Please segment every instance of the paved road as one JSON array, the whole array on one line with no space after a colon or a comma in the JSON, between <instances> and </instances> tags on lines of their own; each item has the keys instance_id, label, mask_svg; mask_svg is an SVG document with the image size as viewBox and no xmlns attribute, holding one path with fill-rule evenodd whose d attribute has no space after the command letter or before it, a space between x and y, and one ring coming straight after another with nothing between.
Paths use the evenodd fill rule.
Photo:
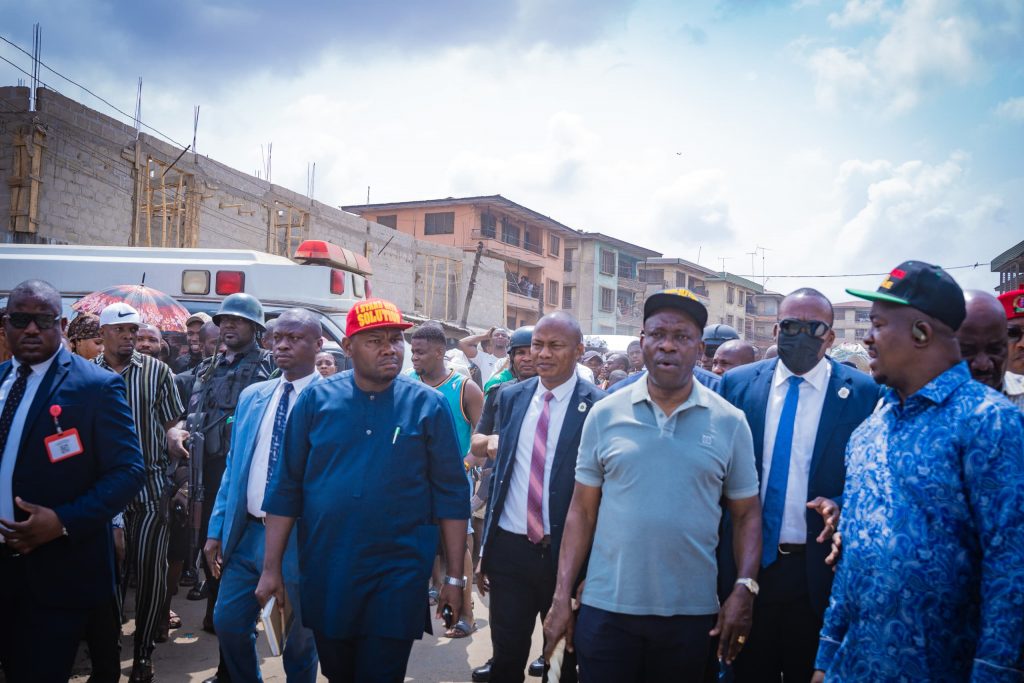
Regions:
<instances>
[{"instance_id":1,"label":"paved road","mask_svg":"<svg viewBox=\"0 0 1024 683\"><path fill-rule=\"evenodd\" d=\"M216 638L200 629L205 603L184 600L187 589L182 589L171 607L182 617L183 627L171 632L171 640L157 646L153 656L158 683L199 683L215 673L218 660ZM478 631L469 638L454 640L425 635L413 648L406 680L421 683L469 683L471 669L484 663L490 655L490 639L486 602L474 593ZM124 626L122 642L122 681L127 681L132 661L132 636L135 624L131 620ZM265 656L261 662L264 680L273 683L284 683L285 679L280 658ZM71 682L86 683L89 667L83 644ZM534 636L533 656L539 656L541 649L541 632L539 621ZM130 620L133 615L133 597L129 595L126 607ZM259 645L261 656L267 653L261 638Z\"/></svg>"}]
</instances>

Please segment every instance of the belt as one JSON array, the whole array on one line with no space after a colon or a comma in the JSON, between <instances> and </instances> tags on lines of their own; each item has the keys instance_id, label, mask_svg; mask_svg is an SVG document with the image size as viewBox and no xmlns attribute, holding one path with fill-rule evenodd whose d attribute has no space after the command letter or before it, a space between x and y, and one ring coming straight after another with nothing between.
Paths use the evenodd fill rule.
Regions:
<instances>
[{"instance_id":1,"label":"belt","mask_svg":"<svg viewBox=\"0 0 1024 683\"><path fill-rule=\"evenodd\" d=\"M266 522L266 517L259 517L247 512L247 519L252 522L260 524L265 526Z\"/></svg>"},{"instance_id":2,"label":"belt","mask_svg":"<svg viewBox=\"0 0 1024 683\"><path fill-rule=\"evenodd\" d=\"M780 543L778 546L778 554L783 555L801 554L805 553L806 548L806 544L800 544Z\"/></svg>"},{"instance_id":3,"label":"belt","mask_svg":"<svg viewBox=\"0 0 1024 683\"><path fill-rule=\"evenodd\" d=\"M497 531L504 535L514 538L535 547L544 548L549 548L551 544L551 539L550 535L545 535L538 543L534 543L524 534L517 534L506 530L500 527L497 527Z\"/></svg>"}]
</instances>

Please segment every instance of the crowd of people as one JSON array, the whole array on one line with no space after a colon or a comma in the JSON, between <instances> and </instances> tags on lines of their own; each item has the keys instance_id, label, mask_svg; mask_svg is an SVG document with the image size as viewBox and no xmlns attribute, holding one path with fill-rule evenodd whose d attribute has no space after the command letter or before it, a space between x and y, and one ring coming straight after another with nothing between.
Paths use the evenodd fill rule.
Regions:
<instances>
[{"instance_id":1,"label":"crowd of people","mask_svg":"<svg viewBox=\"0 0 1024 683\"><path fill-rule=\"evenodd\" d=\"M131 683L155 680L153 651L181 623L170 602L181 584L208 602L202 627L219 639L219 669L206 683L261 680L256 627L269 601L291 627L283 644L283 665L288 681L402 682L415 640L441 622L447 639L475 633L474 597L488 600L491 659L469 673L474 681L523 682L528 674L566 683L694 681L1022 681L1024 673L1024 289L998 296L962 288L940 267L909 260L891 271L876 291L847 290L872 303L866 368L827 355L834 342L832 304L816 289L798 289L782 299L773 347L764 356L726 325L708 324L708 310L686 289L665 290L646 298L641 338L622 350L607 350L584 336L577 320L560 310L516 331L498 327L451 342L441 324L410 325L391 301L361 300L349 312L340 354L327 351L318 318L305 309L290 309L268 322L259 301L243 293L226 297L215 314L188 317L185 350L171 358L165 340L126 302L64 321L59 291L40 279L17 285L0 317L0 632L0 668L9 683L67 681L82 640L86 641L95 683L118 680L124 603L134 587L135 621ZM537 623L543 623L543 652L531 651Z\"/></svg>"}]
</instances>

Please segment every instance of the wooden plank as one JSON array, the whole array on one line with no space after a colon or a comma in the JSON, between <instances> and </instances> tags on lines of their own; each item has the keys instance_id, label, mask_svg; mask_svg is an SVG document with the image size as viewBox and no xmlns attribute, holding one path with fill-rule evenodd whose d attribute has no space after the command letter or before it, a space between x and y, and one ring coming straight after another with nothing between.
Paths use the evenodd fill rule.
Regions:
<instances>
[{"instance_id":1,"label":"wooden plank","mask_svg":"<svg viewBox=\"0 0 1024 683\"><path fill-rule=\"evenodd\" d=\"M161 173L161 184L161 247L167 248L167 232L168 228L166 194L167 191L165 179L167 174Z\"/></svg>"},{"instance_id":2,"label":"wooden plank","mask_svg":"<svg viewBox=\"0 0 1024 683\"><path fill-rule=\"evenodd\" d=\"M183 193L184 181L184 174L179 173L174 203L175 207L175 223L174 228L175 242L175 246L185 246L185 237L182 233L182 213L184 209Z\"/></svg>"},{"instance_id":3,"label":"wooden plank","mask_svg":"<svg viewBox=\"0 0 1024 683\"><path fill-rule=\"evenodd\" d=\"M153 197L150 179L151 167L151 160L147 158L145 177L146 211L146 241L145 246L152 246L152 203Z\"/></svg>"}]
</instances>

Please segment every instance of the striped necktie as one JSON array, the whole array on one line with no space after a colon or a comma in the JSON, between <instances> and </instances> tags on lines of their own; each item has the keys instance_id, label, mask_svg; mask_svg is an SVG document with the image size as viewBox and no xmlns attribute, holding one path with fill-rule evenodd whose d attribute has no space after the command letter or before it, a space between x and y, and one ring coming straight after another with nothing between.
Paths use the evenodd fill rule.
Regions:
<instances>
[{"instance_id":1,"label":"striped necktie","mask_svg":"<svg viewBox=\"0 0 1024 683\"><path fill-rule=\"evenodd\" d=\"M554 397L552 392L548 391L543 395L544 404L536 429L532 453L527 506L527 535L529 540L534 543L540 543L544 537L543 500L548 430L550 417L550 402Z\"/></svg>"},{"instance_id":2,"label":"striped necktie","mask_svg":"<svg viewBox=\"0 0 1024 683\"><path fill-rule=\"evenodd\" d=\"M268 461L267 480L266 487L269 488L276 462L277 462L283 440L285 428L287 422L290 394L293 389L293 385L289 382L285 382L282 387L284 392L279 401L275 415Z\"/></svg>"}]
</instances>

